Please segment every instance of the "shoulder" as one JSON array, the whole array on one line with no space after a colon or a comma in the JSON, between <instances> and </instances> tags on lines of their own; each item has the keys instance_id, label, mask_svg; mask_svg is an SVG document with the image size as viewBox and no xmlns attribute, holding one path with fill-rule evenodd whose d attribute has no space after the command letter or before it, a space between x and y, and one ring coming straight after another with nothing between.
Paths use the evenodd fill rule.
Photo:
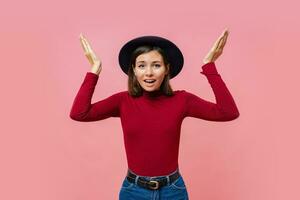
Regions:
<instances>
[{"instance_id":1,"label":"shoulder","mask_svg":"<svg viewBox=\"0 0 300 200\"><path fill-rule=\"evenodd\" d=\"M174 96L179 98L184 99L188 96L189 92L188 92L185 90L176 90L172 93L174 93Z\"/></svg>"},{"instance_id":2,"label":"shoulder","mask_svg":"<svg viewBox=\"0 0 300 200\"><path fill-rule=\"evenodd\" d=\"M110 95L110 98L115 98L120 99L124 98L127 94L129 92L125 91L119 91L121 92L116 92Z\"/></svg>"},{"instance_id":3,"label":"shoulder","mask_svg":"<svg viewBox=\"0 0 300 200\"><path fill-rule=\"evenodd\" d=\"M175 93L174 94L177 96L178 96L183 99L188 99L193 98L198 96L189 91L185 90L177 90L173 92Z\"/></svg>"},{"instance_id":4,"label":"shoulder","mask_svg":"<svg viewBox=\"0 0 300 200\"><path fill-rule=\"evenodd\" d=\"M125 91L121 91L114 94L123 95L128 95L129 94L128 91L124 90Z\"/></svg>"},{"instance_id":5,"label":"shoulder","mask_svg":"<svg viewBox=\"0 0 300 200\"><path fill-rule=\"evenodd\" d=\"M189 92L185 90L175 90L174 93L176 95L184 95L189 94Z\"/></svg>"}]
</instances>

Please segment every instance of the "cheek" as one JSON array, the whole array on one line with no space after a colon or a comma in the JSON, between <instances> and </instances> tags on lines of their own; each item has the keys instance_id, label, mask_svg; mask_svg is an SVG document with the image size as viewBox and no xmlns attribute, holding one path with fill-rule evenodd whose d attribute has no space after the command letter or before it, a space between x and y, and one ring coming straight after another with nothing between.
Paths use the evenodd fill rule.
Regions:
<instances>
[{"instance_id":1,"label":"cheek","mask_svg":"<svg viewBox=\"0 0 300 200\"><path fill-rule=\"evenodd\" d=\"M165 74L163 72L159 77L159 78L162 82L165 77Z\"/></svg>"},{"instance_id":2,"label":"cheek","mask_svg":"<svg viewBox=\"0 0 300 200\"><path fill-rule=\"evenodd\" d=\"M138 82L142 83L140 82L143 82L142 77L137 75L136 78L138 81Z\"/></svg>"}]
</instances>

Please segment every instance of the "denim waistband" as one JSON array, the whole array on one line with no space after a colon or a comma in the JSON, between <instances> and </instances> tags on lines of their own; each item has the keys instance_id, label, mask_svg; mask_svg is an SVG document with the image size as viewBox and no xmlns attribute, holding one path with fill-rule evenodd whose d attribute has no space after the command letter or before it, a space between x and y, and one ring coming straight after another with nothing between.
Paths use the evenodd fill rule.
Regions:
<instances>
[{"instance_id":1,"label":"denim waistband","mask_svg":"<svg viewBox=\"0 0 300 200\"><path fill-rule=\"evenodd\" d=\"M129 171L137 176L138 177L136 178L141 177L147 180L157 179L164 178L171 175L176 174L174 173L179 172L180 175L179 168L178 168L173 172L169 174L158 176L142 176L135 173L131 170L128 168L128 172Z\"/></svg>"}]
</instances>

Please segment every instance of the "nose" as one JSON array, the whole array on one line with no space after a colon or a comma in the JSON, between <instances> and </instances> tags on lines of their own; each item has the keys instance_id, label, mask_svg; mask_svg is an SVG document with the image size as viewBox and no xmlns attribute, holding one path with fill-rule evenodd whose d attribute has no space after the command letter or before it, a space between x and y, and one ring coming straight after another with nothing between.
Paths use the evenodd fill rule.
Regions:
<instances>
[{"instance_id":1,"label":"nose","mask_svg":"<svg viewBox=\"0 0 300 200\"><path fill-rule=\"evenodd\" d=\"M151 67L147 67L146 70L145 75L147 76L151 76L153 74L152 69Z\"/></svg>"}]
</instances>

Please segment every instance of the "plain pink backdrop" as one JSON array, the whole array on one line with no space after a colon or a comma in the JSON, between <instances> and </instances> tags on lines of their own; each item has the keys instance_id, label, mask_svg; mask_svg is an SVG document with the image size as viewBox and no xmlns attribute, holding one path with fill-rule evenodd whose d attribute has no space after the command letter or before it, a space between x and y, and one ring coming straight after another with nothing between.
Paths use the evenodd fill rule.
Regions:
<instances>
[{"instance_id":1,"label":"plain pink backdrop","mask_svg":"<svg viewBox=\"0 0 300 200\"><path fill-rule=\"evenodd\" d=\"M79 36L81 32L87 37L102 61L103 66L93 98L93 103L117 92L126 89L127 77L118 66L118 53L121 46L128 40L141 35L157 35L171 39L183 52L185 61L182 73L170 81L174 89L184 89L215 103L213 92L204 75L200 74L203 58L225 28L229 28L229 35L223 53L216 62L218 70L233 96L240 111L240 118L229 122L211 122L193 118L186 118L182 124L179 163L191 200L268 200L299 199L299 152L299 88L299 61L300 31L299 14L297 1L164 1L85 1L81 2L67 1L50 1L46 2L30 0L21 2L11 1L3 2L0 9L1 96L0 181L0 200L80 200L117 199L121 183L126 173L127 165L120 121L117 117L101 121L85 123L71 120L69 114L73 100L90 66L80 45Z\"/></svg>"}]
</instances>

